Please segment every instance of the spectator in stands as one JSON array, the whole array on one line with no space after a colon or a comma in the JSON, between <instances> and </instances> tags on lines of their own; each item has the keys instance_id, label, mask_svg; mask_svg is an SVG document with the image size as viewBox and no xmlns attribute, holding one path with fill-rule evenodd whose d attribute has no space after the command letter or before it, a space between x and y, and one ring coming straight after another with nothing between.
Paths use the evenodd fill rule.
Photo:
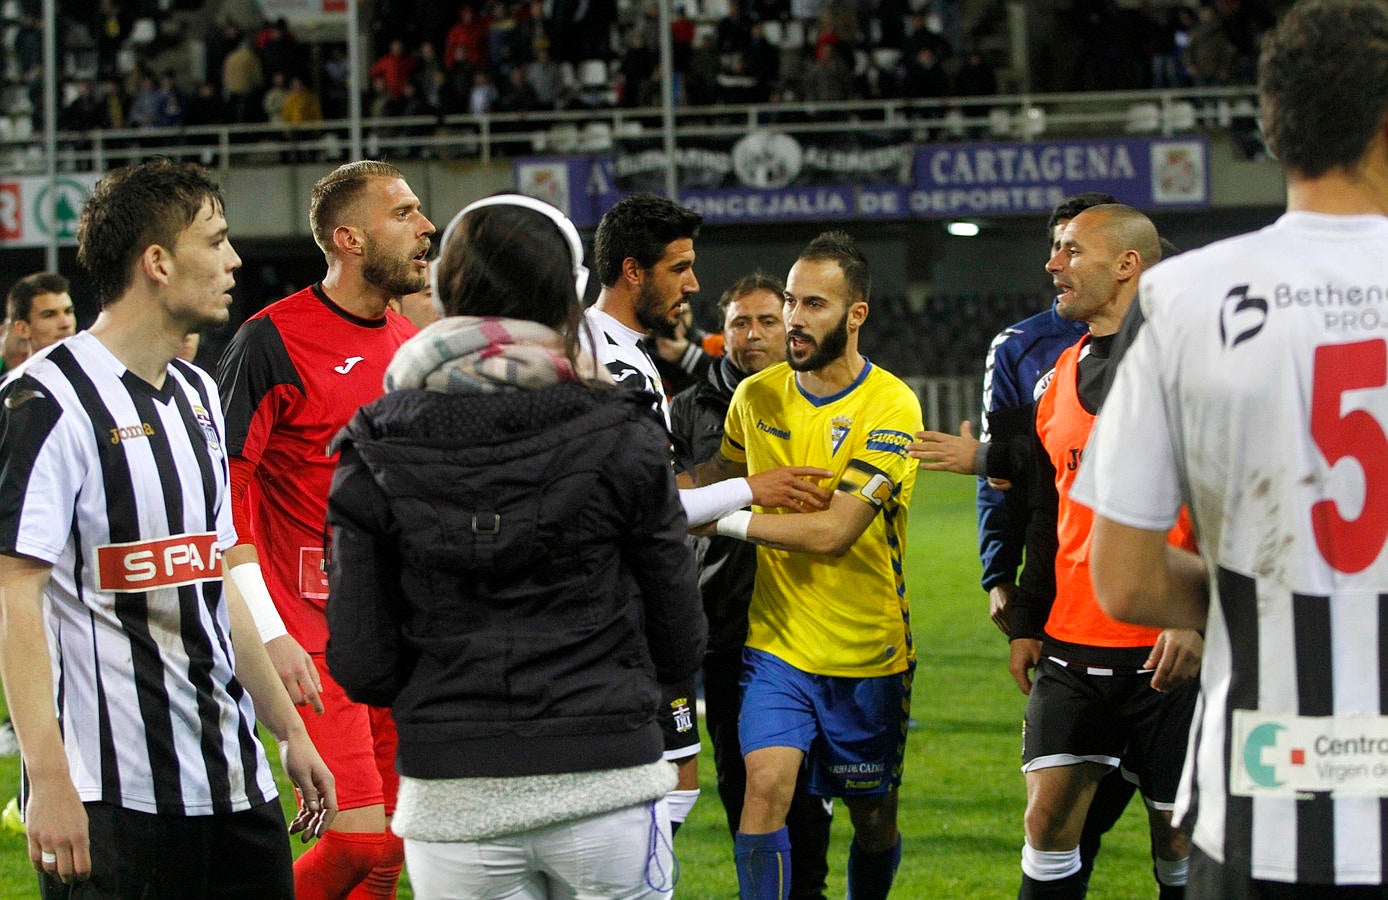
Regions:
<instances>
[{"instance_id":1,"label":"spectator in stands","mask_svg":"<svg viewBox=\"0 0 1388 900\"><path fill-rule=\"evenodd\" d=\"M84 132L106 127L105 110L90 81L77 81L72 84L74 91L73 99L61 110L58 119L58 129L65 131Z\"/></svg>"},{"instance_id":2,"label":"spectator in stands","mask_svg":"<svg viewBox=\"0 0 1388 900\"><path fill-rule=\"evenodd\" d=\"M148 74L140 74L138 81L138 88L134 93L130 107L129 120L131 127L142 129L158 127L160 114L161 95L152 76Z\"/></svg>"},{"instance_id":3,"label":"spectator in stands","mask_svg":"<svg viewBox=\"0 0 1388 900\"><path fill-rule=\"evenodd\" d=\"M746 70L744 53L722 54L720 70L717 79L718 90L717 92L718 102L728 104L742 104L756 102L761 89L756 79Z\"/></svg>"},{"instance_id":4,"label":"spectator in stands","mask_svg":"<svg viewBox=\"0 0 1388 900\"><path fill-rule=\"evenodd\" d=\"M289 92L284 71L272 72L271 85L264 94L262 100L262 108L268 122L272 124L284 124L284 110Z\"/></svg>"},{"instance_id":5,"label":"spectator in stands","mask_svg":"<svg viewBox=\"0 0 1388 900\"><path fill-rule=\"evenodd\" d=\"M717 101L718 91L717 79L721 69L721 60L717 50L715 35L705 34L700 38L691 58L690 68L684 80L684 92L687 103L691 105L707 105Z\"/></svg>"},{"instance_id":6,"label":"spectator in stands","mask_svg":"<svg viewBox=\"0 0 1388 900\"><path fill-rule=\"evenodd\" d=\"M223 16L214 26L208 28L203 38L205 72L220 95L222 89L221 80L222 67L227 56L240 45L243 38L241 30Z\"/></svg>"},{"instance_id":7,"label":"spectator in stands","mask_svg":"<svg viewBox=\"0 0 1388 900\"><path fill-rule=\"evenodd\" d=\"M551 41L544 12L544 4L539 0L530 0L516 10L516 26L511 37L513 58L517 62L532 62L538 59L540 50L549 48Z\"/></svg>"},{"instance_id":8,"label":"spectator in stands","mask_svg":"<svg viewBox=\"0 0 1388 900\"><path fill-rule=\"evenodd\" d=\"M98 85L98 98L104 110L103 127L115 129L125 128L128 124L128 116L129 100L126 94L121 79L112 77Z\"/></svg>"},{"instance_id":9,"label":"spectator in stands","mask_svg":"<svg viewBox=\"0 0 1388 900\"><path fill-rule=\"evenodd\" d=\"M130 31L131 22L128 14L116 0L99 0L91 22L89 30L95 39L99 74L103 76L114 76L117 72L117 55Z\"/></svg>"},{"instance_id":10,"label":"spectator in stands","mask_svg":"<svg viewBox=\"0 0 1388 900\"><path fill-rule=\"evenodd\" d=\"M555 109L559 106L566 89L562 68L552 57L547 43L535 47L536 59L525 67L525 77L535 94L541 108Z\"/></svg>"},{"instance_id":11,"label":"spectator in stands","mask_svg":"<svg viewBox=\"0 0 1388 900\"><path fill-rule=\"evenodd\" d=\"M758 86L754 93L753 102L766 102L779 94L780 86L781 48L773 44L766 38L764 27L761 22L754 22L751 27L749 44L742 54L745 64L745 70Z\"/></svg>"},{"instance_id":12,"label":"spectator in stands","mask_svg":"<svg viewBox=\"0 0 1388 900\"><path fill-rule=\"evenodd\" d=\"M752 21L745 13L741 3L736 0L729 0L727 16L719 20L716 30L718 51L722 54L740 54L750 45Z\"/></svg>"},{"instance_id":13,"label":"spectator in stands","mask_svg":"<svg viewBox=\"0 0 1388 900\"><path fill-rule=\"evenodd\" d=\"M434 42L427 39L420 42L415 53L416 65L411 79L421 88L422 92L427 93L428 88L434 81L435 73L443 71L443 62L440 58Z\"/></svg>"},{"instance_id":14,"label":"spectator in stands","mask_svg":"<svg viewBox=\"0 0 1388 900\"><path fill-rule=\"evenodd\" d=\"M965 60L955 76L953 94L958 97L991 96L998 94L998 84L995 70L980 51L974 49L969 51Z\"/></svg>"},{"instance_id":15,"label":"spectator in stands","mask_svg":"<svg viewBox=\"0 0 1388 900\"><path fill-rule=\"evenodd\" d=\"M41 18L33 12L25 12L16 27L13 38L13 53L20 71L26 73L43 64L43 35Z\"/></svg>"},{"instance_id":16,"label":"spectator in stands","mask_svg":"<svg viewBox=\"0 0 1388 900\"><path fill-rule=\"evenodd\" d=\"M370 68L368 74L373 80L378 76L383 77L387 94L393 99L398 99L402 94L405 83L411 80L417 66L417 60L407 49L403 40L397 39L391 41L389 52L375 61Z\"/></svg>"},{"instance_id":17,"label":"spectator in stands","mask_svg":"<svg viewBox=\"0 0 1388 900\"><path fill-rule=\"evenodd\" d=\"M619 69L624 81L625 87L620 104L626 107L647 106L659 102L660 81L659 76L659 58L657 52L646 45L645 38L640 30L634 29L627 35L626 44L621 57Z\"/></svg>"},{"instance_id":18,"label":"spectator in stands","mask_svg":"<svg viewBox=\"0 0 1388 900\"><path fill-rule=\"evenodd\" d=\"M187 100L184 118L185 126L207 126L220 124L226 121L226 110L214 84L210 81L203 81L192 96ZM201 143L211 143L216 141L212 136L206 136L196 142Z\"/></svg>"},{"instance_id":19,"label":"spectator in stands","mask_svg":"<svg viewBox=\"0 0 1388 900\"><path fill-rule=\"evenodd\" d=\"M923 45L916 50L915 55L905 62L902 84L902 97L914 99L941 99L949 93L948 77L941 62L931 47Z\"/></svg>"},{"instance_id":20,"label":"spectator in stands","mask_svg":"<svg viewBox=\"0 0 1388 900\"><path fill-rule=\"evenodd\" d=\"M465 97L469 94L479 67L470 55L466 46L460 44L453 46L451 51L446 58L446 67L454 92L460 96Z\"/></svg>"},{"instance_id":21,"label":"spectator in stands","mask_svg":"<svg viewBox=\"0 0 1388 900\"><path fill-rule=\"evenodd\" d=\"M427 85L422 93L424 101L441 117L466 111L466 105L461 94L456 91L448 73L440 70L433 73L432 81Z\"/></svg>"},{"instance_id":22,"label":"spectator in stands","mask_svg":"<svg viewBox=\"0 0 1388 900\"><path fill-rule=\"evenodd\" d=\"M297 73L305 74L305 56L302 46L290 29L285 18L279 18L273 23L267 23L257 36L256 43L265 71L271 75L276 72L283 72L287 78Z\"/></svg>"},{"instance_id":23,"label":"spectator in stands","mask_svg":"<svg viewBox=\"0 0 1388 900\"><path fill-rule=\"evenodd\" d=\"M542 109L538 96L526 77L527 65L512 66L507 79L505 89L501 91L494 107L495 111L512 113L529 112Z\"/></svg>"},{"instance_id":24,"label":"spectator in stands","mask_svg":"<svg viewBox=\"0 0 1388 900\"><path fill-rule=\"evenodd\" d=\"M251 37L244 38L238 47L226 56L222 68L222 87L230 122L238 124L259 120L259 95L264 86L263 70L260 61L253 48Z\"/></svg>"},{"instance_id":25,"label":"spectator in stands","mask_svg":"<svg viewBox=\"0 0 1388 900\"><path fill-rule=\"evenodd\" d=\"M693 20L689 18L683 5L677 5L674 10L670 25L672 62L677 81L689 71L692 59L697 28Z\"/></svg>"},{"instance_id":26,"label":"spectator in stands","mask_svg":"<svg viewBox=\"0 0 1388 900\"><path fill-rule=\"evenodd\" d=\"M492 111L498 97L498 91L487 71L478 69L475 73L472 87L469 93L468 110L472 115L484 115Z\"/></svg>"},{"instance_id":27,"label":"spectator in stands","mask_svg":"<svg viewBox=\"0 0 1388 900\"><path fill-rule=\"evenodd\" d=\"M802 79L803 99L810 102L824 102L843 101L851 98L851 71L836 51L834 42L822 42L817 45L813 62L807 68Z\"/></svg>"},{"instance_id":28,"label":"spectator in stands","mask_svg":"<svg viewBox=\"0 0 1388 900\"><path fill-rule=\"evenodd\" d=\"M855 8L850 0L829 0L823 6L818 18L818 31L815 39L814 50L815 58L819 59L819 52L822 47L829 46L843 62L847 72L851 74L855 67L855 53L860 34Z\"/></svg>"},{"instance_id":29,"label":"spectator in stands","mask_svg":"<svg viewBox=\"0 0 1388 900\"><path fill-rule=\"evenodd\" d=\"M923 47L928 47L942 63L950 59L953 53L953 48L947 39L929 27L927 17L923 11L918 11L911 14L908 27L904 35L901 47L903 60L916 58L917 51Z\"/></svg>"},{"instance_id":30,"label":"spectator in stands","mask_svg":"<svg viewBox=\"0 0 1388 900\"><path fill-rule=\"evenodd\" d=\"M339 47L333 47L323 67L322 90L322 105L325 118L332 119L346 118L348 112L349 84L349 68L345 50Z\"/></svg>"},{"instance_id":31,"label":"spectator in stands","mask_svg":"<svg viewBox=\"0 0 1388 900\"><path fill-rule=\"evenodd\" d=\"M177 86L174 71L167 71L160 77L157 92L158 105L156 123L157 127L178 127L184 124L186 100L182 92Z\"/></svg>"},{"instance_id":32,"label":"spectator in stands","mask_svg":"<svg viewBox=\"0 0 1388 900\"><path fill-rule=\"evenodd\" d=\"M299 75L293 75L291 79L281 112L282 120L286 127L285 136L288 141L310 141L318 139L318 131L311 127L320 124L324 120L320 101L317 95ZM311 151L296 148L293 152L293 161L310 161L315 157Z\"/></svg>"},{"instance_id":33,"label":"spectator in stands","mask_svg":"<svg viewBox=\"0 0 1388 900\"><path fill-rule=\"evenodd\" d=\"M1237 60L1237 51L1225 32L1223 25L1212 3L1203 3L1197 12L1197 22L1190 34L1184 57L1185 67L1196 87L1214 87L1232 84Z\"/></svg>"},{"instance_id":34,"label":"spectator in stands","mask_svg":"<svg viewBox=\"0 0 1388 900\"><path fill-rule=\"evenodd\" d=\"M487 18L480 16L471 5L465 4L458 7L457 21L447 34L445 48L445 59L457 62L456 49L461 46L466 49L468 59L480 68L488 67L488 33L490 22Z\"/></svg>"}]
</instances>

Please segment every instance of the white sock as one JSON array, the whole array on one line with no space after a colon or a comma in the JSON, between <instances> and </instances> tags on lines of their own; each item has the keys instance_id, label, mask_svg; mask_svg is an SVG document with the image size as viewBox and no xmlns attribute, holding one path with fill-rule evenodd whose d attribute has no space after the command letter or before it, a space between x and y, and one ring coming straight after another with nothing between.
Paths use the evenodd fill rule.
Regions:
<instances>
[{"instance_id":1,"label":"white sock","mask_svg":"<svg viewBox=\"0 0 1388 900\"><path fill-rule=\"evenodd\" d=\"M1154 864L1156 877L1160 884L1174 887L1186 885L1188 880L1189 866L1189 857L1173 861L1154 858Z\"/></svg>"},{"instance_id":2,"label":"white sock","mask_svg":"<svg viewBox=\"0 0 1388 900\"><path fill-rule=\"evenodd\" d=\"M669 812L670 822L675 823L681 823L685 821L700 795L701 789L697 788L690 790L672 790L666 796Z\"/></svg>"},{"instance_id":3,"label":"white sock","mask_svg":"<svg viewBox=\"0 0 1388 900\"><path fill-rule=\"evenodd\" d=\"M1034 849L1029 843L1025 843L1022 853L1022 869L1025 875L1037 881L1055 881L1069 876L1079 871L1081 867L1080 851L1078 847L1065 851L1042 851Z\"/></svg>"}]
</instances>

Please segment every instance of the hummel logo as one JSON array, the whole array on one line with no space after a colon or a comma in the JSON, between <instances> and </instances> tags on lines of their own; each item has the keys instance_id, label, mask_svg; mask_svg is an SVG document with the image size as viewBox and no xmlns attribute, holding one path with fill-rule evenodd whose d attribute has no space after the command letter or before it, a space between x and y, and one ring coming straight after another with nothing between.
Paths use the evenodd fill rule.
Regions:
<instances>
[{"instance_id":1,"label":"hummel logo","mask_svg":"<svg viewBox=\"0 0 1388 900\"><path fill-rule=\"evenodd\" d=\"M358 363L365 359L361 356L353 356L345 359L343 364L334 367L334 371L344 375L349 373Z\"/></svg>"}]
</instances>

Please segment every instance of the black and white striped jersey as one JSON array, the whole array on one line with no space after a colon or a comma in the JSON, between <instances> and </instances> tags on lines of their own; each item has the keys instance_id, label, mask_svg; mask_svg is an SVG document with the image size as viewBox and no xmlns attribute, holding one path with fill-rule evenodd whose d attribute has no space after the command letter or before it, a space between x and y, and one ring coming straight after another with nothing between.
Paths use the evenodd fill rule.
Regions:
<instances>
[{"instance_id":1,"label":"black and white striped jersey","mask_svg":"<svg viewBox=\"0 0 1388 900\"><path fill-rule=\"evenodd\" d=\"M95 338L84 331L13 373L0 394L0 552L31 557L53 565L44 605L59 717L73 782L84 801L103 801L141 812L184 815L218 814L242 810L276 797L273 778L256 734L252 700L235 676L228 611L222 595L220 553L236 541L228 500L228 466L223 446L224 425L215 382L197 367L175 360L158 390L129 371Z\"/></svg>"},{"instance_id":2,"label":"black and white striped jersey","mask_svg":"<svg viewBox=\"0 0 1388 900\"><path fill-rule=\"evenodd\" d=\"M592 353L597 363L605 368L618 387L629 390L644 390L658 397L658 407L666 428L670 428L669 404L659 371L642 342L644 335L629 328L605 312L593 306L584 311L585 327L580 328L580 342L582 349Z\"/></svg>"},{"instance_id":3,"label":"black and white striped jersey","mask_svg":"<svg viewBox=\"0 0 1388 900\"><path fill-rule=\"evenodd\" d=\"M1193 839L1203 851L1236 873L1263 880L1317 884L1381 884L1388 873L1388 440L1388 218L1292 212L1258 232L1184 254L1142 275L1141 301L1147 322L1123 363L1099 418L1073 495L1113 521L1152 531L1170 526L1183 499L1188 503L1212 587L1202 678L1202 700L1179 806L1194 817Z\"/></svg>"}]
</instances>

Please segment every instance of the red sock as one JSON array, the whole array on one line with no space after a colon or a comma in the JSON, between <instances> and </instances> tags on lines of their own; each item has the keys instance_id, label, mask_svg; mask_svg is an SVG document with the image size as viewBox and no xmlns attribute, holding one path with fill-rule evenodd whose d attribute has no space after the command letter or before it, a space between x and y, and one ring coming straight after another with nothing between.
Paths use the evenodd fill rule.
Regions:
<instances>
[{"instance_id":1,"label":"red sock","mask_svg":"<svg viewBox=\"0 0 1388 900\"><path fill-rule=\"evenodd\" d=\"M381 858L386 835L382 833L350 833L330 830L294 863L295 900L345 900L356 886L364 880Z\"/></svg>"},{"instance_id":2,"label":"red sock","mask_svg":"<svg viewBox=\"0 0 1388 900\"><path fill-rule=\"evenodd\" d=\"M404 848L403 839L388 830L383 835L384 841L379 861L371 870L366 877L349 895L349 900L395 900L398 883L404 860Z\"/></svg>"}]
</instances>

